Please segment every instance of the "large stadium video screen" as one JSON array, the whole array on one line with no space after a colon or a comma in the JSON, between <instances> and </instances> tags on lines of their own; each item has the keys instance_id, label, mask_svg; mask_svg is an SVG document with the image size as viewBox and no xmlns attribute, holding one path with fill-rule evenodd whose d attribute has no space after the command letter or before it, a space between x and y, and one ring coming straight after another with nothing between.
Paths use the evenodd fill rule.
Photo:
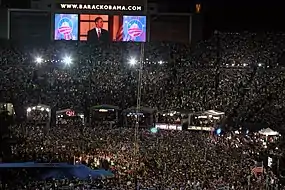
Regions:
<instances>
[{"instance_id":1,"label":"large stadium video screen","mask_svg":"<svg viewBox=\"0 0 285 190\"><path fill-rule=\"evenodd\" d=\"M78 40L78 14L56 14L55 17L55 26L54 39L57 40Z\"/></svg>"},{"instance_id":2,"label":"large stadium video screen","mask_svg":"<svg viewBox=\"0 0 285 190\"><path fill-rule=\"evenodd\" d=\"M87 41L91 43L118 41L146 42L146 31L147 21L146 16L132 16L110 15L88 14L55 14L54 21L54 40L74 40Z\"/></svg>"}]
</instances>

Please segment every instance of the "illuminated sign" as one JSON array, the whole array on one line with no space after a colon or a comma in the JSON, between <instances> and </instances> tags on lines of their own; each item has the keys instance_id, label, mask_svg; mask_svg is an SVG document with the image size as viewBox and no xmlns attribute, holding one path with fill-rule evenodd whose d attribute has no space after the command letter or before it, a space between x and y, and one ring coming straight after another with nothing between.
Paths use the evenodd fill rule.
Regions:
<instances>
[{"instance_id":1,"label":"illuminated sign","mask_svg":"<svg viewBox=\"0 0 285 190\"><path fill-rule=\"evenodd\" d=\"M159 129L170 130L182 130L182 126L180 125L170 124L158 123L154 126Z\"/></svg>"},{"instance_id":2,"label":"illuminated sign","mask_svg":"<svg viewBox=\"0 0 285 190\"><path fill-rule=\"evenodd\" d=\"M75 116L75 112L70 110L68 110L67 112L66 110L66 115L71 116Z\"/></svg>"},{"instance_id":3,"label":"illuminated sign","mask_svg":"<svg viewBox=\"0 0 285 190\"><path fill-rule=\"evenodd\" d=\"M104 42L102 43L107 43L110 41L123 41L142 42L146 42L146 31L147 21L146 16L122 15L112 15L104 14L106 15L98 14L65 14L67 13L61 14L55 14L54 21L54 40L74 40L87 41L94 44ZM96 24L101 23L100 27L102 33L98 36L96 28Z\"/></svg>"},{"instance_id":4,"label":"illuminated sign","mask_svg":"<svg viewBox=\"0 0 285 190\"><path fill-rule=\"evenodd\" d=\"M99 109L99 112L108 112L108 110L106 109Z\"/></svg>"},{"instance_id":5,"label":"illuminated sign","mask_svg":"<svg viewBox=\"0 0 285 190\"><path fill-rule=\"evenodd\" d=\"M104 4L106 5L88 4L81 4L71 3L73 4L60 3L59 6L60 9L65 9L82 10L96 10L113 11L143 11L143 6L139 5L110 5Z\"/></svg>"},{"instance_id":6,"label":"illuminated sign","mask_svg":"<svg viewBox=\"0 0 285 190\"><path fill-rule=\"evenodd\" d=\"M77 40L78 38L78 15L76 14L55 14L55 28L54 39L57 40L63 40L61 39L70 40Z\"/></svg>"},{"instance_id":7,"label":"illuminated sign","mask_svg":"<svg viewBox=\"0 0 285 190\"><path fill-rule=\"evenodd\" d=\"M196 4L196 13L200 13L201 11L201 4Z\"/></svg>"}]
</instances>

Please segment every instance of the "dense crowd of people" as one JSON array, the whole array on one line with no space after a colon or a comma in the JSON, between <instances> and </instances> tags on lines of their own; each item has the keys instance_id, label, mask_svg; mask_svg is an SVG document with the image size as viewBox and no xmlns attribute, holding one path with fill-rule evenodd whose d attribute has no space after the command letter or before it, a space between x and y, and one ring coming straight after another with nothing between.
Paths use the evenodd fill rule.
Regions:
<instances>
[{"instance_id":1,"label":"dense crowd of people","mask_svg":"<svg viewBox=\"0 0 285 190\"><path fill-rule=\"evenodd\" d=\"M142 97L141 102L142 106L154 108L158 110L184 109L194 111L200 111L208 109L215 109L233 114L238 113L243 116L235 119L257 122L266 117L271 125L275 125L281 118L283 104L283 86L282 53L284 36L275 34L267 34L261 35L245 33L243 34L222 34L216 35L208 41L204 41L191 48L186 44L156 43L148 43L144 45L144 54L142 70ZM135 59L138 63L141 58L141 45L134 43L116 43L105 46L90 47L82 42L59 41L46 45L28 45L14 44L10 42L2 43L1 52L1 90L1 98L3 102L12 102L22 108L26 107L30 104L36 104L41 103L59 109L72 108L82 110L93 105L108 104L115 105L124 109L135 105L138 82L138 65L129 65L130 59ZM260 116L252 117L247 113L254 109ZM274 112L268 112L274 104ZM63 62L68 57L68 63Z\"/></svg>"},{"instance_id":2,"label":"dense crowd of people","mask_svg":"<svg viewBox=\"0 0 285 190\"><path fill-rule=\"evenodd\" d=\"M86 127L82 132L77 126L67 125L50 129L48 133L39 127L29 128L27 133L24 136L26 142L13 146L13 153L18 161L58 162L81 163L85 164L93 168L103 167L111 170L115 174L114 178L106 179L102 182L104 189L135 189L137 184L141 189L147 188L164 189L265 189L266 185L272 189L277 188L278 178L271 171L269 167L266 171L266 176L255 176L252 170L256 161L260 161L259 154L269 149L276 150L276 141L271 141L267 143L267 147L264 146L265 137L259 135L240 133L241 134L228 133L221 136L213 136L208 133L202 132L174 131L161 130L154 134L150 130L142 129L138 132L139 137L135 144L134 133L134 129L128 129L124 128L116 129L109 129L105 126L97 126L94 128ZM26 184L22 182L16 189L26 188L31 189L35 188L35 184L39 185L66 184L64 185L77 184L91 185L92 181L88 183L77 180L55 180L47 182L40 181ZM18 128L14 128L15 136L23 138L23 132ZM138 154L134 154L135 146L139 148ZM267 168L265 162L263 168ZM103 161L108 161L105 165ZM19 177L23 180L23 175Z\"/></svg>"},{"instance_id":3,"label":"dense crowd of people","mask_svg":"<svg viewBox=\"0 0 285 190\"><path fill-rule=\"evenodd\" d=\"M99 46L91 46L83 42L59 41L48 44L23 44L7 41L0 44L1 64L0 97L2 102L12 102L17 116L26 114L26 108L30 105L45 104L57 110L71 108L87 113L91 106L103 104L116 105L123 109L136 105L140 70L142 74L141 87L141 105L159 110L172 110L181 109L193 112L211 109L226 112L226 117L220 124L227 129L254 128L265 125L279 130L283 127L284 101L284 72L282 64L285 36L281 34L217 33L210 39L190 48L189 44L163 43L116 43ZM269 171L260 178L253 175L251 170L259 153L266 150L259 136L227 132L223 136L215 137L209 133L180 131L160 131L154 134L146 129L140 129L138 133L139 139L134 143L134 129L126 129L121 126L117 129L110 129L103 126L80 126L70 123L45 129L45 125L36 125L22 120L21 128L17 125L12 127L13 134L24 141L13 146L14 158L19 161L64 162L73 162L77 160L91 166L98 167L96 163L103 158L108 161L115 175L115 179L107 179L102 182L105 189L135 189L137 185L143 188L178 189L264 189L269 184L277 188L278 181L275 175ZM28 189L39 188L40 184L47 184L47 182L31 182L24 187ZM68 181L68 184L80 182ZM137 147L138 154L133 153Z\"/></svg>"}]
</instances>

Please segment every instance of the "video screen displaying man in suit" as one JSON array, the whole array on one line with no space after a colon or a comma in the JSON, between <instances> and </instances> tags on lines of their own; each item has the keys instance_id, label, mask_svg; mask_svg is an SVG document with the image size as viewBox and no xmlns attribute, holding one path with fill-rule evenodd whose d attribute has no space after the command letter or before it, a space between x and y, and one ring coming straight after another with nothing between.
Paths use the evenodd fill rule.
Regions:
<instances>
[{"instance_id":1,"label":"video screen displaying man in suit","mask_svg":"<svg viewBox=\"0 0 285 190\"><path fill-rule=\"evenodd\" d=\"M103 17L96 17L95 20L95 28L92 29L87 32L87 41L90 43L106 43L110 41L110 35L108 30L103 29L104 22L102 18Z\"/></svg>"},{"instance_id":2,"label":"video screen displaying man in suit","mask_svg":"<svg viewBox=\"0 0 285 190\"><path fill-rule=\"evenodd\" d=\"M79 24L80 26L79 39L82 41L87 41L90 43L104 43L114 41L116 38L116 34L122 25L122 16L116 15L108 15L88 14L80 14ZM99 34L99 39L98 37Z\"/></svg>"},{"instance_id":3,"label":"video screen displaying man in suit","mask_svg":"<svg viewBox=\"0 0 285 190\"><path fill-rule=\"evenodd\" d=\"M81 41L87 41L91 44L103 43L123 41L144 42L146 41L146 16L131 16L117 15L87 14L79 14L79 32L78 39Z\"/></svg>"}]
</instances>

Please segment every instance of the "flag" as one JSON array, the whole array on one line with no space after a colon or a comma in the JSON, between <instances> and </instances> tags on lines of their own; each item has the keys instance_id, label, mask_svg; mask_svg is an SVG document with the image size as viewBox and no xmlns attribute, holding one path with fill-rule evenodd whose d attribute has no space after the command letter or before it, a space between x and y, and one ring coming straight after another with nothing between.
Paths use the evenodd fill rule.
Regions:
<instances>
[{"instance_id":1,"label":"flag","mask_svg":"<svg viewBox=\"0 0 285 190\"><path fill-rule=\"evenodd\" d=\"M256 175L262 173L263 173L263 167L253 167L251 171L252 171L252 173Z\"/></svg>"},{"instance_id":2,"label":"flag","mask_svg":"<svg viewBox=\"0 0 285 190\"><path fill-rule=\"evenodd\" d=\"M123 41L124 34L123 33L123 25L121 25L121 26L118 30L116 36L116 41Z\"/></svg>"},{"instance_id":3,"label":"flag","mask_svg":"<svg viewBox=\"0 0 285 190\"><path fill-rule=\"evenodd\" d=\"M264 172L263 163L264 162L255 162L255 166L251 169L251 171L257 178L258 175L263 173Z\"/></svg>"},{"instance_id":4,"label":"flag","mask_svg":"<svg viewBox=\"0 0 285 190\"><path fill-rule=\"evenodd\" d=\"M123 29L123 25L121 25L121 26L118 30L116 36L116 41L122 41L126 42L130 41L134 41L130 35L125 35Z\"/></svg>"}]
</instances>

